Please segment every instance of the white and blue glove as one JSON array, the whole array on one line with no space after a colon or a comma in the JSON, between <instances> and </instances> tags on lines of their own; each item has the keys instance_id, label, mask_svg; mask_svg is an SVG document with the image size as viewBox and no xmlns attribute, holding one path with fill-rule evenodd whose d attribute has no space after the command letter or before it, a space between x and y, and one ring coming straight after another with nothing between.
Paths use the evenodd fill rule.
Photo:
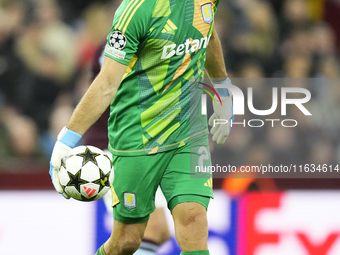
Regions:
<instances>
[{"instance_id":1,"label":"white and blue glove","mask_svg":"<svg viewBox=\"0 0 340 255\"><path fill-rule=\"evenodd\" d=\"M231 130L231 121L235 118L233 117L232 102L232 95L230 91L226 88L216 88L216 85L224 84L228 84L232 85L229 78L221 82L212 82L215 88L221 99L222 105L215 94L215 104L213 101L213 107L214 113L209 119L209 125L212 126L210 132L212 136L212 140L218 144L223 144L226 140Z\"/></svg>"},{"instance_id":2,"label":"white and blue glove","mask_svg":"<svg viewBox=\"0 0 340 255\"><path fill-rule=\"evenodd\" d=\"M51 177L54 187L58 193L62 194L65 198L69 199L70 198L64 191L60 183L59 178L58 172L61 166L61 162L63 158L67 155L70 150L75 147L75 146L82 137L83 136L78 133L73 131L65 127L64 127L58 135L57 140L54 146L51 158L50 164L50 168L49 173Z\"/></svg>"}]
</instances>

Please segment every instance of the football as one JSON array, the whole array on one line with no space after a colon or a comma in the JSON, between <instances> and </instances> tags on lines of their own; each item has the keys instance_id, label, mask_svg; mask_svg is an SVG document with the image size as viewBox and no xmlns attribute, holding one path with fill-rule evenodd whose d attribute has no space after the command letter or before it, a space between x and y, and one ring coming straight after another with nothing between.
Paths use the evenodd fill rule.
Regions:
<instances>
[{"instance_id":1,"label":"football","mask_svg":"<svg viewBox=\"0 0 340 255\"><path fill-rule=\"evenodd\" d=\"M111 172L113 168L110 157L100 149L93 146L86 146L82 145L74 148L63 158L59 173L59 179L65 193L76 200L83 201L93 201L102 197L110 190L113 179L113 175Z\"/></svg>"}]
</instances>

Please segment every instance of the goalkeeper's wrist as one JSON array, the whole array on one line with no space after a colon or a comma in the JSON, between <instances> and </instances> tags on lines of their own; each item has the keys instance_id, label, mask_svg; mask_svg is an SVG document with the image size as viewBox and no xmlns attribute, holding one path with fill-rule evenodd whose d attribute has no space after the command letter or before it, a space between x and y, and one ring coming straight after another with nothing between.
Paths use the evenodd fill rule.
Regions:
<instances>
[{"instance_id":1,"label":"goalkeeper's wrist","mask_svg":"<svg viewBox=\"0 0 340 255\"><path fill-rule=\"evenodd\" d=\"M228 84L232 85L231 81L228 77L224 80L219 82L215 82L211 81L215 88L216 92L217 90L218 95L222 97L226 97L230 95L229 92L230 91L226 88L217 88L214 86L223 84Z\"/></svg>"},{"instance_id":2,"label":"goalkeeper's wrist","mask_svg":"<svg viewBox=\"0 0 340 255\"><path fill-rule=\"evenodd\" d=\"M71 148L74 148L77 143L79 142L82 137L82 135L76 132L69 129L65 126L60 132L58 135L57 140L61 142Z\"/></svg>"}]
</instances>

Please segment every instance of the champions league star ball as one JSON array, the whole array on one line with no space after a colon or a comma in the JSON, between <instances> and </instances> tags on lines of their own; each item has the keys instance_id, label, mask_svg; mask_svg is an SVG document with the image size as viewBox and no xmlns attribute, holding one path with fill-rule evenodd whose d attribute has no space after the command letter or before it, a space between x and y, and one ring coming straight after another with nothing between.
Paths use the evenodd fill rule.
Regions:
<instances>
[{"instance_id":1,"label":"champions league star ball","mask_svg":"<svg viewBox=\"0 0 340 255\"><path fill-rule=\"evenodd\" d=\"M113 31L110 36L109 39L110 46L113 47L118 50L122 50L126 45L127 40L125 36L122 32L118 31Z\"/></svg>"},{"instance_id":2,"label":"champions league star ball","mask_svg":"<svg viewBox=\"0 0 340 255\"><path fill-rule=\"evenodd\" d=\"M93 146L79 146L74 148L63 158L59 173L59 177L60 183L66 194L75 199L81 201L93 201L102 197L110 190L113 179L113 174L111 174L113 167L110 159L108 155L100 149Z\"/></svg>"}]
</instances>

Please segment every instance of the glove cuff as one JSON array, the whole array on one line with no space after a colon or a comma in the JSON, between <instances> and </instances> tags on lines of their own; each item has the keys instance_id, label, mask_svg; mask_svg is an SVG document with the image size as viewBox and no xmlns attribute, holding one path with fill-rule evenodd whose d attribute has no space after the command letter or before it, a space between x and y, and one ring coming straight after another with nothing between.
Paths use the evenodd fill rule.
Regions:
<instances>
[{"instance_id":1,"label":"glove cuff","mask_svg":"<svg viewBox=\"0 0 340 255\"><path fill-rule=\"evenodd\" d=\"M224 97L226 97L230 95L229 90L226 88L216 88L215 85L228 84L232 85L231 81L228 77L224 80L219 82L215 82L211 81L215 88L215 89L219 95L219 96Z\"/></svg>"},{"instance_id":2,"label":"glove cuff","mask_svg":"<svg viewBox=\"0 0 340 255\"><path fill-rule=\"evenodd\" d=\"M69 129L68 129L65 125L58 135L57 139L64 144L71 148L74 148L77 143L79 142L82 137L82 135L76 132Z\"/></svg>"}]
</instances>

